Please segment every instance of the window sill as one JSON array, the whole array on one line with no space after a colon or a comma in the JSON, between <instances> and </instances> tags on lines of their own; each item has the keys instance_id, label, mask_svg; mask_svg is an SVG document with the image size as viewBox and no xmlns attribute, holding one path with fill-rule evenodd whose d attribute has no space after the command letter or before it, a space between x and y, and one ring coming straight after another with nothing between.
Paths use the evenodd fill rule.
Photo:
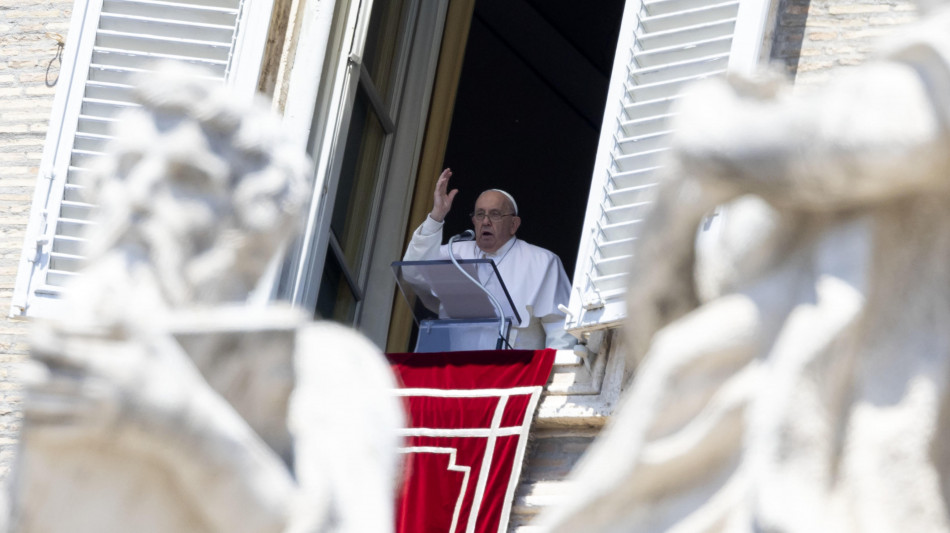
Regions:
<instances>
[{"instance_id":1,"label":"window sill","mask_svg":"<svg viewBox=\"0 0 950 533\"><path fill-rule=\"evenodd\" d=\"M590 427L602 427L612 413L620 397L622 383L624 358L609 342L599 342L595 353L586 361L571 350L558 350L553 370L539 405L535 426L541 428ZM616 336L611 332L607 332L606 337Z\"/></svg>"}]
</instances>

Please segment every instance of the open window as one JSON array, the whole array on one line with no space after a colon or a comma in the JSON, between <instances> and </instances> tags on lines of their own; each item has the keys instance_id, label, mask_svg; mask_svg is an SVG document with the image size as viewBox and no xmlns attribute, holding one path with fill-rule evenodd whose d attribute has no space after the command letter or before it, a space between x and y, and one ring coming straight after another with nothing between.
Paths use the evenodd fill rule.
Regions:
<instances>
[{"instance_id":1,"label":"open window","mask_svg":"<svg viewBox=\"0 0 950 533\"><path fill-rule=\"evenodd\" d=\"M284 295L320 315L354 325L390 351L409 349L411 319L395 291L388 263L400 258L409 234L427 215L434 180L445 165L454 169L453 187L462 189L444 227L446 237L470 226L467 215L479 190L502 187L518 198L524 221L518 237L556 251L574 281L568 326L579 335L617 325L623 317L624 272L638 224L649 205L656 156L665 149L668 108L682 85L692 80L754 65L762 54L771 2L687 0L616 1L587 6L564 0L407 0L396 4L339 3L329 50L341 50L325 69L312 118L309 149L316 162L316 193L307 233L284 283ZM382 40L389 39L388 81L393 94L372 95L375 79L364 64L366 51ZM347 249L355 234L360 250ZM359 198L359 213L350 204Z\"/></svg>"},{"instance_id":2,"label":"open window","mask_svg":"<svg viewBox=\"0 0 950 533\"><path fill-rule=\"evenodd\" d=\"M452 187L461 189L444 227L444 238L472 227L469 214L480 191L500 187L514 194L523 219L518 237L553 251L561 258L569 275L575 262L592 168L611 68L624 5L623 0L584 4L563 0L454 0L450 5L441 44L441 53L406 236L399 238L404 244L429 211L435 179L445 166L453 169ZM387 350L400 351L411 348L410 313L397 296Z\"/></svg>"}]
</instances>

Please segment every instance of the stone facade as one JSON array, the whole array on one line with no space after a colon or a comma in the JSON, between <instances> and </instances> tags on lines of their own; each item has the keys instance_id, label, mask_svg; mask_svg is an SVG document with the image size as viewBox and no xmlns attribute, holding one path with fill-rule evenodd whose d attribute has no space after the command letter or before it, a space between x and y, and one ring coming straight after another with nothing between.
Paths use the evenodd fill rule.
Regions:
<instances>
[{"instance_id":1,"label":"stone facade","mask_svg":"<svg viewBox=\"0 0 950 533\"><path fill-rule=\"evenodd\" d=\"M891 33L894 29L917 19L916 5L913 1L891 0L780 0L772 51L772 60L780 65L784 64L787 73L795 79L795 85L803 87L821 83L833 75L834 69L852 66L862 63L873 49L878 39Z\"/></svg>"},{"instance_id":2,"label":"stone facade","mask_svg":"<svg viewBox=\"0 0 950 533\"><path fill-rule=\"evenodd\" d=\"M58 71L59 40L66 36L72 2L57 0L0 0L0 308L4 316L8 312L55 88L50 86L55 81ZM876 39L891 32L895 28L917 18L913 2L892 0L780 0L773 39L772 60L784 68L801 87L818 84L832 76L835 68L852 66L861 63L872 49ZM517 493L512 522L512 530L521 530L541 506L547 505L557 496L559 483L596 435L597 428L545 429L535 432L527 457L522 486ZM6 477L16 441L18 393L11 371L27 352L27 323L2 317L0 327L0 478Z\"/></svg>"},{"instance_id":3,"label":"stone facade","mask_svg":"<svg viewBox=\"0 0 950 533\"><path fill-rule=\"evenodd\" d=\"M5 477L9 469L16 442L18 414L18 390L11 371L27 354L27 322L5 318L10 308L15 278L27 224L60 65L59 55L69 24L72 2L59 0L1 0L0 5L0 309L3 317L0 323L0 477Z\"/></svg>"}]
</instances>

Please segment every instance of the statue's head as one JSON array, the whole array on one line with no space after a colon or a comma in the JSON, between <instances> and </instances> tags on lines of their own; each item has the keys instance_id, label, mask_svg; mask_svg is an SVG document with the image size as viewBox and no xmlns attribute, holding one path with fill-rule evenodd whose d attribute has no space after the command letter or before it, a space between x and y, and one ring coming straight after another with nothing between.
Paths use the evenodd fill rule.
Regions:
<instances>
[{"instance_id":1,"label":"statue's head","mask_svg":"<svg viewBox=\"0 0 950 533\"><path fill-rule=\"evenodd\" d=\"M135 95L141 107L128 112L118 125L107 157L92 180L93 201L100 206L98 230L90 238L90 260L124 254L126 263L151 268L167 303L175 305L245 300L276 253L296 227L300 210L307 200L306 177L309 165L306 155L295 149L282 132L280 121L263 102L246 103L230 92L223 84L206 81L207 73L180 65L167 65L139 79Z\"/></svg>"}]
</instances>

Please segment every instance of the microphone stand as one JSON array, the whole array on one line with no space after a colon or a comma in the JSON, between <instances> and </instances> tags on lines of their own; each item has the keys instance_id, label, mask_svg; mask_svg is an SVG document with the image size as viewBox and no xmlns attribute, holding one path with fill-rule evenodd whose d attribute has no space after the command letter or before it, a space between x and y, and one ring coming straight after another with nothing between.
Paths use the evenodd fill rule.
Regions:
<instances>
[{"instance_id":1,"label":"microphone stand","mask_svg":"<svg viewBox=\"0 0 950 533\"><path fill-rule=\"evenodd\" d=\"M455 235L449 239L448 246L449 255L452 262L460 272L482 290L489 298L495 309L499 319L498 334L499 340L496 344L498 350L505 345L511 346L507 341L504 328L505 318L500 304L492 293L479 281L468 273L458 262L455 256L453 248L453 244L462 238L462 242L474 239L474 230L466 230L465 232Z\"/></svg>"}]
</instances>

